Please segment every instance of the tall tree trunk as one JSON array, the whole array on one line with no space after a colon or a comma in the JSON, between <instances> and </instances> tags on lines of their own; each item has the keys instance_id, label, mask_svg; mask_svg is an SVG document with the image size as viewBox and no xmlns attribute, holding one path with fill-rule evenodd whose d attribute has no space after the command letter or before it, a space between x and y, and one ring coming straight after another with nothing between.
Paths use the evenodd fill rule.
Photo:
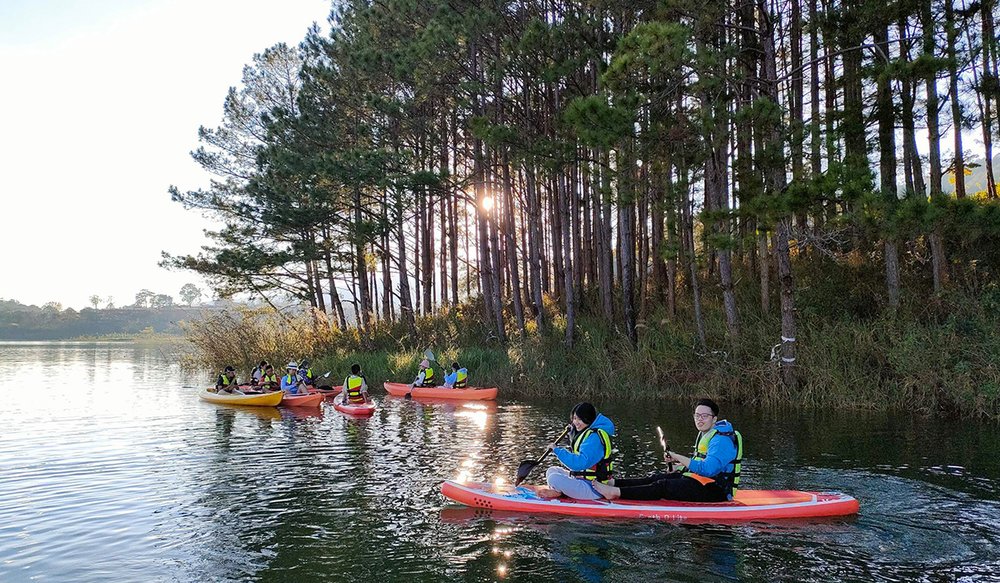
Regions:
<instances>
[{"instance_id":1,"label":"tall tree trunk","mask_svg":"<svg viewBox=\"0 0 1000 583\"><path fill-rule=\"evenodd\" d=\"M924 181L920 156L916 141L914 110L915 104L915 87L913 81L909 75L903 75L901 81L901 90L902 104L900 112L903 129L903 146L906 189L908 193L914 193L922 197L927 196L926 185ZM900 58L905 67L910 61L910 53L912 41L906 39L909 35L906 21L904 17L900 22L898 28L901 41Z\"/></svg>"},{"instance_id":2,"label":"tall tree trunk","mask_svg":"<svg viewBox=\"0 0 1000 583\"><path fill-rule=\"evenodd\" d=\"M558 179L557 183L558 211L560 215L560 221L563 226L561 236L564 255L562 262L563 266L563 284L565 292L566 322L565 343L567 347L572 347L575 342L575 319L576 313L574 287L574 274L571 237L569 225L570 219L570 199L565 171L557 170Z\"/></svg>"},{"instance_id":3,"label":"tall tree trunk","mask_svg":"<svg viewBox=\"0 0 1000 583\"><path fill-rule=\"evenodd\" d=\"M402 197L397 196L396 201L397 256L399 276L400 317L412 337L416 334L415 321L415 312L411 300L407 265L406 236L404 216L402 204Z\"/></svg>"},{"instance_id":4,"label":"tall tree trunk","mask_svg":"<svg viewBox=\"0 0 1000 583\"><path fill-rule=\"evenodd\" d=\"M950 92L953 123L954 147L955 151L953 167L955 175L955 190L956 198L961 199L966 197L965 172L962 132L964 124L962 119L963 115L959 95L959 81L958 62L956 47L958 33L956 27L954 6L952 2L944 1L945 19Z\"/></svg>"},{"instance_id":5,"label":"tall tree trunk","mask_svg":"<svg viewBox=\"0 0 1000 583\"><path fill-rule=\"evenodd\" d=\"M940 146L939 101L937 90L937 71L929 67L926 79L926 110L928 133L929 190L931 200L936 201L942 197L942 173ZM939 226L934 224L930 236L934 293L940 294L947 284L948 276L946 254ZM936 47L934 31L935 21L933 17L931 2L921 4L920 16L922 28L923 52L932 59L936 58Z\"/></svg>"},{"instance_id":6,"label":"tall tree trunk","mask_svg":"<svg viewBox=\"0 0 1000 583\"><path fill-rule=\"evenodd\" d=\"M704 319L702 310L696 253L694 241L694 222L692 210L692 203L690 197L690 181L689 172L684 165L678 166L679 185L681 196L681 217L684 236L686 240L685 248L687 256L686 262L689 268L690 284L692 292L692 299L696 329L699 346L702 352L707 351L707 344Z\"/></svg>"},{"instance_id":7,"label":"tall tree trunk","mask_svg":"<svg viewBox=\"0 0 1000 583\"><path fill-rule=\"evenodd\" d=\"M329 250L325 249L323 254L328 280L328 285L330 292L331 301L341 329L346 329L347 325L346 318L342 302L339 293L337 289L335 280L331 254Z\"/></svg>"},{"instance_id":8,"label":"tall tree trunk","mask_svg":"<svg viewBox=\"0 0 1000 583\"><path fill-rule=\"evenodd\" d=\"M618 254L621 278L623 313L626 335L634 348L638 343L636 324L635 298L636 292L635 283L635 227L636 183L632 141L630 137L625 146L619 150L617 158L621 163L618 171L619 179L618 206L618 227L619 245Z\"/></svg>"},{"instance_id":9,"label":"tall tree trunk","mask_svg":"<svg viewBox=\"0 0 1000 583\"><path fill-rule=\"evenodd\" d=\"M528 231L528 244L529 262L531 275L530 282L532 299L536 326L539 333L543 331L545 326L542 285L540 246L541 236L540 199L537 187L534 164L529 161L525 161L525 171L526 193L529 220Z\"/></svg>"},{"instance_id":10,"label":"tall tree trunk","mask_svg":"<svg viewBox=\"0 0 1000 583\"><path fill-rule=\"evenodd\" d=\"M507 152L504 152L503 160L504 204L504 231L508 260L506 261L511 285L511 297L515 318L520 336L524 338L526 334L524 309L522 303L521 282L518 268L519 264L515 236L515 228L513 207L514 200L510 164Z\"/></svg>"},{"instance_id":11,"label":"tall tree trunk","mask_svg":"<svg viewBox=\"0 0 1000 583\"><path fill-rule=\"evenodd\" d=\"M354 234L355 238L356 276L358 282L360 307L359 323L362 330L368 330L370 325L370 304L365 255L365 247L361 235L363 231L362 224L361 191L359 187L354 187L353 192L354 216Z\"/></svg>"},{"instance_id":12,"label":"tall tree trunk","mask_svg":"<svg viewBox=\"0 0 1000 583\"><path fill-rule=\"evenodd\" d=\"M780 286L781 310L781 336L780 367L784 384L791 392L797 389L796 359L796 332L794 282L791 266L789 244L790 228L788 216L783 216L778 219L774 236ZM785 163L781 138L780 118L771 120L766 131L767 190L771 196L777 197L784 193L786 185ZM762 28L760 35L763 51L763 79L764 95L774 103L778 104L778 84L775 57L774 30L771 17L763 0L758 0L759 20Z\"/></svg>"},{"instance_id":13,"label":"tall tree trunk","mask_svg":"<svg viewBox=\"0 0 1000 583\"><path fill-rule=\"evenodd\" d=\"M716 94L708 89L708 83L699 95L707 133L706 139L708 150L705 162L705 198L707 208L713 211L718 218L712 221L712 229L718 241L727 240L731 235L730 228L727 161L728 141L727 129L729 120L725 95ZM740 334L739 320L735 299L730 246L727 241L716 250L718 256L720 284L722 290L727 329L731 346L736 347ZM716 80L715 86L724 87L723 60L718 56L721 51L722 40L720 36L725 22L725 16L721 14L712 23L706 38L699 42L698 52L716 63L705 75Z\"/></svg>"},{"instance_id":14,"label":"tall tree trunk","mask_svg":"<svg viewBox=\"0 0 1000 583\"><path fill-rule=\"evenodd\" d=\"M814 176L819 176L822 172L821 131L820 102L820 88L822 82L819 71L820 60L819 55L819 16L817 10L817 0L809 0L810 44L810 130L811 143L810 148L810 157L811 171Z\"/></svg>"},{"instance_id":15,"label":"tall tree trunk","mask_svg":"<svg viewBox=\"0 0 1000 583\"><path fill-rule=\"evenodd\" d=\"M676 188L673 182L672 157L667 153L664 160L665 174L664 178L665 182L666 196L663 202L666 206L665 213L666 246L670 251L666 264L666 295L668 316L672 319L676 319L677 259L678 250L682 247L678 242L677 197Z\"/></svg>"},{"instance_id":16,"label":"tall tree trunk","mask_svg":"<svg viewBox=\"0 0 1000 583\"><path fill-rule=\"evenodd\" d=\"M880 168L880 186L889 214L894 213L898 202L896 177L895 126L894 107L889 76L887 56L885 60L880 59L876 68L877 86L877 111L879 132ZM884 242L885 272L889 307L894 310L899 307L900 297L900 281L897 242L893 235L887 234ZM888 26L883 24L878 26L874 32L875 41L884 56L889 54L889 41Z\"/></svg>"},{"instance_id":17,"label":"tall tree trunk","mask_svg":"<svg viewBox=\"0 0 1000 583\"><path fill-rule=\"evenodd\" d=\"M796 182L802 181L804 173L803 154L804 131L803 124L803 117L804 87L802 61L802 35L801 0L790 0L790 23L791 85L789 97L791 132L791 153L792 180ZM807 226L807 216L803 210L796 213L796 222L798 227L804 230Z\"/></svg>"},{"instance_id":18,"label":"tall tree trunk","mask_svg":"<svg viewBox=\"0 0 1000 583\"><path fill-rule=\"evenodd\" d=\"M1000 108L1000 87L997 66L998 58L998 44L995 29L996 16L994 12L997 0L982 0L981 5L981 16L983 47L983 86L988 89L983 92L985 118L984 123L984 141L987 176L987 194L989 199L995 199L1000 195L997 191L996 179L993 170L993 132L994 108L990 98L991 94L998 108Z\"/></svg>"},{"instance_id":19,"label":"tall tree trunk","mask_svg":"<svg viewBox=\"0 0 1000 583\"><path fill-rule=\"evenodd\" d=\"M607 322L614 322L613 295L613 260L612 233L612 209L610 193L610 177L609 166L610 156L605 152L601 154L602 159L601 170L601 231L600 235L601 247L601 256L600 260L602 309Z\"/></svg>"}]
</instances>

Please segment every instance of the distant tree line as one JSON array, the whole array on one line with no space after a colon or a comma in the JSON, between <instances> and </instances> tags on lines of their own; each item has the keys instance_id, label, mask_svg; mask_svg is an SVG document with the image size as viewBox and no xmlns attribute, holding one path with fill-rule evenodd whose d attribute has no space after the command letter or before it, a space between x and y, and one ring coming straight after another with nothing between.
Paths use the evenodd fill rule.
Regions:
<instances>
[{"instance_id":1,"label":"distant tree line","mask_svg":"<svg viewBox=\"0 0 1000 583\"><path fill-rule=\"evenodd\" d=\"M0 340L63 340L87 336L134 335L145 332L178 335L182 333L179 322L199 318L204 312L204 308L176 307L178 306L139 309L131 308L92 309L88 307L78 311L71 308L63 310L53 301L42 307L24 305L12 300L0 300Z\"/></svg>"},{"instance_id":2,"label":"distant tree line","mask_svg":"<svg viewBox=\"0 0 1000 583\"><path fill-rule=\"evenodd\" d=\"M992 165L1000 98L996 0L650 0L443 2L345 0L335 4L329 36L314 27L297 49L279 44L256 56L225 100L222 125L198 131L202 145L192 156L217 178L204 190L169 189L174 200L226 221L199 255L164 256L164 265L204 273L219 294L294 297L340 324L367 330L378 320L398 321L416 333L416 316L475 299L493 338L500 342L558 327L572 347L580 315L602 317L637 346L652 313L689 322L693 343L701 351L738 346L749 316L768 318L784 383L794 388L802 290L835 277L846 281L828 295L856 295L848 316L861 317L928 303L950 292L977 294L996 287L1000 255L1000 208ZM707 336L705 302L721 306L725 337ZM981 191L970 190L965 178L975 165L986 167ZM985 156L973 160L965 140L980 140Z\"/></svg>"}]
</instances>

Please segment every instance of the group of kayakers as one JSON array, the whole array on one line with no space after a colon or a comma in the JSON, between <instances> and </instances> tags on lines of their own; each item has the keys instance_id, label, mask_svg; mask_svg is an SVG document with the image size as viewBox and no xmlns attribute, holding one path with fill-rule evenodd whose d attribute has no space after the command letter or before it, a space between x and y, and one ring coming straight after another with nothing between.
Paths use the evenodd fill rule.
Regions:
<instances>
[{"instance_id":1,"label":"group of kayakers","mask_svg":"<svg viewBox=\"0 0 1000 583\"><path fill-rule=\"evenodd\" d=\"M738 487L743 454L742 436L729 421L719 418L719 407L713 400L704 398L697 401L693 414L694 425L698 432L693 456L689 458L665 448L664 457L668 470L637 478L619 478L614 475L612 458L615 427L611 420L596 411L592 404L584 402L576 405L570 415L570 424L567 428L570 438L570 447L561 447L555 442L550 447L563 466L549 467L546 473L547 488L540 489L540 496L547 498L562 496L587 500L605 499L654 500L662 499L698 502L720 502L732 499Z\"/></svg>"},{"instance_id":2,"label":"group of kayakers","mask_svg":"<svg viewBox=\"0 0 1000 583\"><path fill-rule=\"evenodd\" d=\"M255 392L280 390L292 395L306 394L320 389L333 390L330 386L317 387L317 378L310 367L309 360L303 359L300 364L292 361L286 365L286 375L277 377L272 365L263 359L251 372L249 384L242 388L236 377L235 367L227 365L217 378L215 389L217 393L234 394L244 394L248 391ZM360 364L355 363L351 365L351 371L341 386L346 399L349 403L362 403L371 402L366 378L362 372ZM443 375L444 388L466 388L468 384L468 370L457 362L453 362L448 372ZM435 369L426 357L420 363L418 372L410 387L436 387L438 378ZM331 373L326 373L319 378L324 378Z\"/></svg>"},{"instance_id":3,"label":"group of kayakers","mask_svg":"<svg viewBox=\"0 0 1000 583\"><path fill-rule=\"evenodd\" d=\"M615 424L588 402L581 402L573 408L564 435L569 434L569 447L558 446L562 436L549 446L562 465L548 468L546 475L547 488L538 489L544 499L562 496L586 500L608 499L651 500L663 499L696 502L720 502L732 499L738 487L743 455L742 437L729 421L719 418L719 407L712 399L704 398L697 401L693 413L693 423L698 432L693 454L690 458L670 450L664 445L664 458L668 470L633 479L615 476L613 463ZM262 360L251 374L251 392L281 390L293 395L315 392L317 379L306 359L299 363L293 361L286 364L286 374L279 379L270 364ZM367 381L359 363L355 363L342 385L345 401L354 404L370 402ZM455 361L443 376L444 387L458 389L468 387L468 370ZM419 365L419 370L410 387L438 387L438 374L426 357ZM241 393L233 366L227 366L217 379L216 392Z\"/></svg>"},{"instance_id":4,"label":"group of kayakers","mask_svg":"<svg viewBox=\"0 0 1000 583\"><path fill-rule=\"evenodd\" d=\"M425 358L419 363L419 370L413 382L409 384L410 388L417 387L437 387L437 383L436 372L429 360ZM460 366L458 362L453 362L448 373L443 376L444 382L442 386L446 388L466 388L468 385L468 370L464 367Z\"/></svg>"}]
</instances>

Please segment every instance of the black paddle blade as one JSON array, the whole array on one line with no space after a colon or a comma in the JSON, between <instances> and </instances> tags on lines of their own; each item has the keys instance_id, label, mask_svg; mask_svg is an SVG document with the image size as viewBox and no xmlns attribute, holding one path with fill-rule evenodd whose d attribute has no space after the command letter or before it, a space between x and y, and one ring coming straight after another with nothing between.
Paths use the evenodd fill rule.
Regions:
<instances>
[{"instance_id":1,"label":"black paddle blade","mask_svg":"<svg viewBox=\"0 0 1000 583\"><path fill-rule=\"evenodd\" d=\"M404 400L412 400L412 392L407 392L404 396Z\"/></svg>"},{"instance_id":2,"label":"black paddle blade","mask_svg":"<svg viewBox=\"0 0 1000 583\"><path fill-rule=\"evenodd\" d=\"M516 473L516 479L514 483L515 486L519 486L526 478L529 474L539 463L539 461L533 460L524 460L519 466Z\"/></svg>"}]
</instances>

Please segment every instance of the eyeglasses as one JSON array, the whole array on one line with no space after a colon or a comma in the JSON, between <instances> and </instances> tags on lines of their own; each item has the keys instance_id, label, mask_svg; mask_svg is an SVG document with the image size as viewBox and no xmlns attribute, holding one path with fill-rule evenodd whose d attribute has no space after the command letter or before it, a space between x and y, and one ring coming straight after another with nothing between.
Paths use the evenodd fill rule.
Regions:
<instances>
[{"instance_id":1,"label":"eyeglasses","mask_svg":"<svg viewBox=\"0 0 1000 583\"><path fill-rule=\"evenodd\" d=\"M708 413L703 414L701 413L694 413L694 418L697 419L701 420L711 418L715 416L714 414Z\"/></svg>"}]
</instances>

